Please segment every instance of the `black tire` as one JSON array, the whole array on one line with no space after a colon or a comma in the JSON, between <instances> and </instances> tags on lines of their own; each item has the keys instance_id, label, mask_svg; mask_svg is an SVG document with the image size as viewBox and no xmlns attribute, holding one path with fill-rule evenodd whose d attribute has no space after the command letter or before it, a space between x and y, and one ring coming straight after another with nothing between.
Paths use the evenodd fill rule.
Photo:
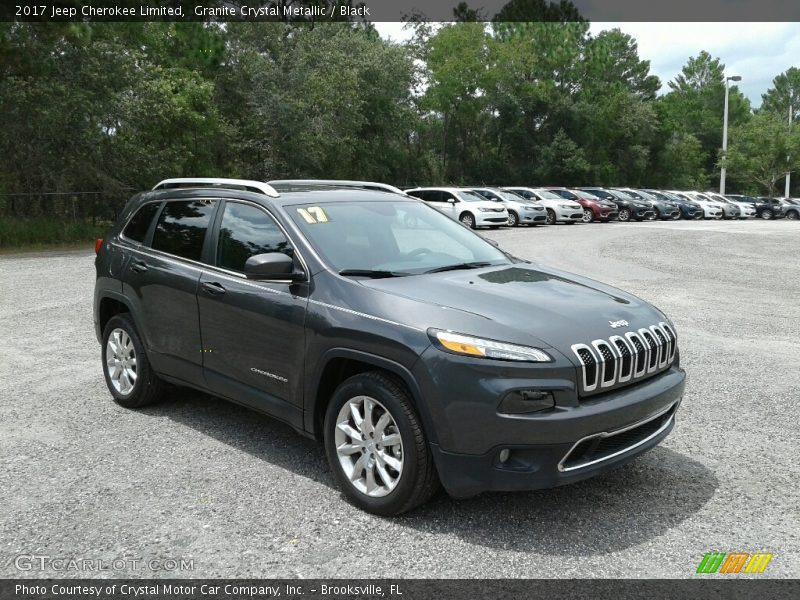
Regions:
<instances>
[{"instance_id":1,"label":"black tire","mask_svg":"<svg viewBox=\"0 0 800 600\"><path fill-rule=\"evenodd\" d=\"M356 375L346 380L336 389L327 408L324 425L324 441L326 453L334 478L348 500L356 506L368 512L382 516L394 516L413 509L426 502L438 491L440 484L428 443L419 418L404 387L394 378L379 370ZM383 497L369 496L355 487L344 472L337 453L335 438L338 414L344 405L358 396L365 396L375 399L389 412L395 423L402 440L403 456L402 472L395 488Z\"/></svg>"},{"instance_id":2,"label":"black tire","mask_svg":"<svg viewBox=\"0 0 800 600\"><path fill-rule=\"evenodd\" d=\"M772 220L774 215L773 214L772 210L768 209L764 209L761 213L761 218L765 220Z\"/></svg>"},{"instance_id":3,"label":"black tire","mask_svg":"<svg viewBox=\"0 0 800 600\"><path fill-rule=\"evenodd\" d=\"M547 211L547 215L546 224L549 225L555 225L556 223L556 217L555 213L552 209L548 208Z\"/></svg>"},{"instance_id":4,"label":"black tire","mask_svg":"<svg viewBox=\"0 0 800 600\"><path fill-rule=\"evenodd\" d=\"M160 401L168 385L156 375L150 364L137 330L131 318L127 313L122 313L111 318L104 329L101 353L104 377L108 388L116 403L126 408L138 408ZM107 367L109 339L116 330L122 330L127 334L133 346L134 353L136 378L131 389L124 393L117 389L113 383Z\"/></svg>"},{"instance_id":5,"label":"black tire","mask_svg":"<svg viewBox=\"0 0 800 600\"><path fill-rule=\"evenodd\" d=\"M625 208L621 208L619 211L618 216L618 220L621 222L626 222L630 221L631 215L629 209Z\"/></svg>"},{"instance_id":6,"label":"black tire","mask_svg":"<svg viewBox=\"0 0 800 600\"><path fill-rule=\"evenodd\" d=\"M583 213L583 219L582 219L584 223L589 223L593 222L594 218L594 214L592 210L588 208L584 208Z\"/></svg>"},{"instance_id":7,"label":"black tire","mask_svg":"<svg viewBox=\"0 0 800 600\"><path fill-rule=\"evenodd\" d=\"M671 220L672 220L676 221L681 219L681 215L680 211L678 211L672 214Z\"/></svg>"},{"instance_id":8,"label":"black tire","mask_svg":"<svg viewBox=\"0 0 800 600\"><path fill-rule=\"evenodd\" d=\"M468 212L463 212L459 217L459 221L466 226L472 229L476 229L477 227L475 218L472 214Z\"/></svg>"},{"instance_id":9,"label":"black tire","mask_svg":"<svg viewBox=\"0 0 800 600\"><path fill-rule=\"evenodd\" d=\"M792 210L792 211L787 212L785 216L787 220L797 220L799 215L798 216L798 212Z\"/></svg>"},{"instance_id":10,"label":"black tire","mask_svg":"<svg viewBox=\"0 0 800 600\"><path fill-rule=\"evenodd\" d=\"M511 227L515 227L520 225L519 217L517 213L514 211L509 210L509 215L508 226Z\"/></svg>"}]
</instances>

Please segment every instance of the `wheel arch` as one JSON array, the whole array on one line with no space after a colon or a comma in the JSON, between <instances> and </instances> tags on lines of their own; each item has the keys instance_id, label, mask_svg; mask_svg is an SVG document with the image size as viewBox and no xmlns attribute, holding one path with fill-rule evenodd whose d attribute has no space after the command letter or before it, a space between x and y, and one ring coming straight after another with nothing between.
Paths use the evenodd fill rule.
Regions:
<instances>
[{"instance_id":1,"label":"wheel arch","mask_svg":"<svg viewBox=\"0 0 800 600\"><path fill-rule=\"evenodd\" d=\"M128 300L122 295L111 291L105 291L97 300L96 318L97 338L101 340L103 332L107 324L112 317L119 314L126 313L130 314L135 323L136 320Z\"/></svg>"},{"instance_id":2,"label":"wheel arch","mask_svg":"<svg viewBox=\"0 0 800 600\"><path fill-rule=\"evenodd\" d=\"M323 422L329 402L335 390L342 382L356 374L372 371L382 371L402 384L409 394L411 402L419 415L426 435L429 442L436 442L435 430L428 408L423 401L419 385L409 369L391 359L361 351L345 348L334 348L327 351L321 359L307 398L304 420L305 429L316 439L323 440Z\"/></svg>"}]
</instances>

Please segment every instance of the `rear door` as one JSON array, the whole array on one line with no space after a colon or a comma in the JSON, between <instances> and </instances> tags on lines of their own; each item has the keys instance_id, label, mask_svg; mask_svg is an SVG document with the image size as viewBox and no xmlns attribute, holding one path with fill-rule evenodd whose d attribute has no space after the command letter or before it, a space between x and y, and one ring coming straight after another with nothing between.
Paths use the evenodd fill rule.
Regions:
<instances>
[{"instance_id":1,"label":"rear door","mask_svg":"<svg viewBox=\"0 0 800 600\"><path fill-rule=\"evenodd\" d=\"M282 252L294 258L300 264L293 245L274 217L264 207L244 201L225 200L220 209L209 254L211 266L200 278L198 296L204 375L209 388L215 392L259 409L296 426L302 426L302 387L304 367L304 330L308 290L308 283L279 283L247 279L244 273L245 262L250 256L270 252Z\"/></svg>"},{"instance_id":2,"label":"rear door","mask_svg":"<svg viewBox=\"0 0 800 600\"><path fill-rule=\"evenodd\" d=\"M202 258L208 229L217 205L216 200L171 200L164 203L144 244L134 247L123 276L125 293L132 303L136 323L148 349L148 357L156 371L192 383L202 384L202 354L196 294L203 267Z\"/></svg>"}]
</instances>

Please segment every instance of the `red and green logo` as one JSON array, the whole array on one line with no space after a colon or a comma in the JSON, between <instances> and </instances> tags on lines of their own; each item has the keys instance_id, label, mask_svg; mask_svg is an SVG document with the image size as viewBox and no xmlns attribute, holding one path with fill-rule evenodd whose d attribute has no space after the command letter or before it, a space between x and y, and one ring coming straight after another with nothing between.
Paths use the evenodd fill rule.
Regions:
<instances>
[{"instance_id":1,"label":"red and green logo","mask_svg":"<svg viewBox=\"0 0 800 600\"><path fill-rule=\"evenodd\" d=\"M753 574L762 574L773 557L773 553L748 553L736 552L732 553L716 552L710 552L705 554L696 571L697 573L708 574L718 573L727 574L736 574L740 573Z\"/></svg>"}]
</instances>

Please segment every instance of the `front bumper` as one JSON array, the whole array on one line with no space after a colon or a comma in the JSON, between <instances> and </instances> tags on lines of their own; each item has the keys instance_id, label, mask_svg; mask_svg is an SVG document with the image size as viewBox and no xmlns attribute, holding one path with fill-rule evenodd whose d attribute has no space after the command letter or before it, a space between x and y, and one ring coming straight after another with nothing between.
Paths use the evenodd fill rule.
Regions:
<instances>
[{"instance_id":1,"label":"front bumper","mask_svg":"<svg viewBox=\"0 0 800 600\"><path fill-rule=\"evenodd\" d=\"M483 226L491 226L506 225L508 222L508 212L491 212L485 213L476 211L475 216L476 222L476 226L480 227Z\"/></svg>"},{"instance_id":2,"label":"front bumper","mask_svg":"<svg viewBox=\"0 0 800 600\"><path fill-rule=\"evenodd\" d=\"M647 209L635 208L637 209L632 209L631 218L638 220L649 220L655 218L655 213L652 209Z\"/></svg>"},{"instance_id":3,"label":"front bumper","mask_svg":"<svg viewBox=\"0 0 800 600\"><path fill-rule=\"evenodd\" d=\"M583 208L579 206L579 208L575 209L565 209L559 207L556 213L556 217L557 221L562 222L582 221L583 217Z\"/></svg>"},{"instance_id":4,"label":"front bumper","mask_svg":"<svg viewBox=\"0 0 800 600\"><path fill-rule=\"evenodd\" d=\"M520 223L545 223L547 219L546 212L545 210L534 211L530 210L521 210L519 214Z\"/></svg>"},{"instance_id":5,"label":"front bumper","mask_svg":"<svg viewBox=\"0 0 800 600\"><path fill-rule=\"evenodd\" d=\"M514 367L492 380L484 379L479 387L458 365L452 365L447 374L430 373L434 380L450 382L446 395L423 384L422 393L432 411L436 432L431 445L441 482L453 497L466 497L486 491L509 491L548 488L588 478L626 463L659 443L672 430L674 415L682 398L685 386L685 372L677 365L644 381L587 398L577 398L573 385L565 380L566 370L530 374ZM555 389L556 406L552 409L526 414L506 414L498 412L499 401L510 389ZM620 437L613 435L633 425L646 423L657 416L666 416L664 423L650 424L650 430L637 430ZM510 455L503 463L500 455L506 449ZM597 441L597 448L589 448Z\"/></svg>"}]
</instances>

